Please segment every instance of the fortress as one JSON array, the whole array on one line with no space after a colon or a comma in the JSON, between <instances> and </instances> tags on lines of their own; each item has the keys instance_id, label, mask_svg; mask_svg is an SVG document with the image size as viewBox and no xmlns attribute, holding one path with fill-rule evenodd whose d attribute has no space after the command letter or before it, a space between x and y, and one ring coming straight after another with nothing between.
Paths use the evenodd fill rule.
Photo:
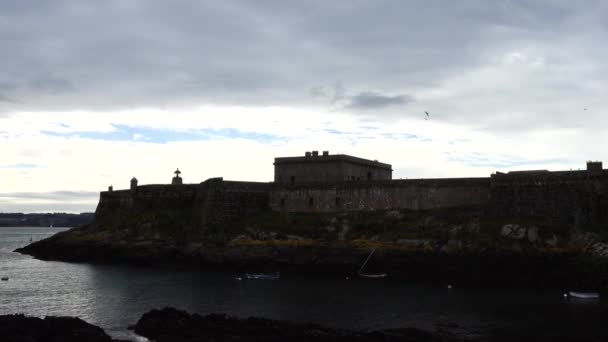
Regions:
<instances>
[{"instance_id":1,"label":"fortress","mask_svg":"<svg viewBox=\"0 0 608 342\"><path fill-rule=\"evenodd\" d=\"M303 213L407 209L412 210L426 210L463 207L477 207L496 216L515 217L540 217L549 223L571 226L608 223L608 170L604 170L601 162L587 162L587 170L550 172L546 170L520 171L504 173L498 172L488 177L470 178L416 179L392 180L392 165L346 155L332 155L325 151L320 154L315 150L299 157L274 158L274 182L252 182L226 181L221 178L211 178L199 184L183 184L180 170L176 171L171 184L153 185L139 185L136 178L131 179L131 189L114 191L112 187L101 193L96 215L120 211L134 213L152 210L186 211L196 219L198 226L220 225L266 211Z\"/></svg>"}]
</instances>

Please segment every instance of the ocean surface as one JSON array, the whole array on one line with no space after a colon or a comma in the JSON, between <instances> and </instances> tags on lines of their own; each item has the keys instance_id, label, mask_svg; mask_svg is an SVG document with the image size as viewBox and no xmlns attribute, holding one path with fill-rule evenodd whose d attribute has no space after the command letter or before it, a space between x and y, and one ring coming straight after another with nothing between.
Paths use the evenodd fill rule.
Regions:
<instances>
[{"instance_id":1,"label":"ocean surface","mask_svg":"<svg viewBox=\"0 0 608 342\"><path fill-rule=\"evenodd\" d=\"M115 337L137 339L127 328L149 309L171 306L202 314L213 313L226 313L243 317L253 316L320 323L328 326L364 330L407 327L446 331L471 336L525 332L540 334L579 336L608 336L608 304L605 298L598 300L567 300L560 291L459 288L457 283L450 289L441 285L429 286L388 279L382 280L347 279L344 274L321 276L282 274L280 280L237 280L238 273L165 268L163 269L41 261L12 251L18 248L64 230L60 228L0 228L0 277L9 277L9 281L0 281L0 314L21 313L34 316L56 315L76 316L101 327Z\"/></svg>"}]
</instances>

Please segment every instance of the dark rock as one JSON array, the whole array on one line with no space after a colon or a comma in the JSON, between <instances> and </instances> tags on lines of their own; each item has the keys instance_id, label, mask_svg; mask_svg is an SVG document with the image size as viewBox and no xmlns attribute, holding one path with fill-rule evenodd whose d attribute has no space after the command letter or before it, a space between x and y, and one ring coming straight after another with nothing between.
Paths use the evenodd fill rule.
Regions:
<instances>
[{"instance_id":1,"label":"dark rock","mask_svg":"<svg viewBox=\"0 0 608 342\"><path fill-rule=\"evenodd\" d=\"M225 341L288 341L292 342L309 341L462 341L462 339L446 335L441 335L412 328L369 332L357 332L346 330L333 329L314 324L299 324L286 321L273 320L251 317L247 319L240 319L221 314L213 314L202 316L170 308L159 310L153 310L143 315L135 326L131 327L136 333L158 342Z\"/></svg>"},{"instance_id":2,"label":"dark rock","mask_svg":"<svg viewBox=\"0 0 608 342\"><path fill-rule=\"evenodd\" d=\"M22 315L2 315L0 318L0 340L8 342L79 342L83 341L92 342L118 342L109 336L100 328L87 323L79 318L69 317L46 317L43 319L35 317L29 317Z\"/></svg>"}]
</instances>

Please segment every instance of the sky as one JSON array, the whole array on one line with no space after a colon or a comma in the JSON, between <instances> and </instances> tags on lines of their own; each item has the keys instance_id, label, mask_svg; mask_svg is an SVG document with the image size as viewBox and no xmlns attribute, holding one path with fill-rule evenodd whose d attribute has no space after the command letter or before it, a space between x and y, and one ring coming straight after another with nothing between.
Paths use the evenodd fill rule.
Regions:
<instances>
[{"instance_id":1,"label":"sky","mask_svg":"<svg viewBox=\"0 0 608 342\"><path fill-rule=\"evenodd\" d=\"M608 123L608 1L522 0L411 0L286 1L282 0L173 0L1 0L0 5L0 212L94 212L100 192L112 184L116 190L126 188L135 175L141 184L169 183L178 166L186 183L198 183L215 176L231 180L272 181L274 157L299 156L314 150L353 155L392 164L394 178L485 177L494 172L533 169L566 170L584 168L587 160L608 160L606 142Z\"/></svg>"}]
</instances>

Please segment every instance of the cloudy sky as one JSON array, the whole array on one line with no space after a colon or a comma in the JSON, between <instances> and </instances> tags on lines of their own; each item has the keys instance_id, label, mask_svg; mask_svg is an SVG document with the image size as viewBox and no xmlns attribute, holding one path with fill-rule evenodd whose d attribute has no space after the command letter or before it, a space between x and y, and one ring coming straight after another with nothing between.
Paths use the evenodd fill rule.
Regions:
<instances>
[{"instance_id":1,"label":"cloudy sky","mask_svg":"<svg viewBox=\"0 0 608 342\"><path fill-rule=\"evenodd\" d=\"M555 170L585 168L585 160L608 160L608 150L604 147L608 131L608 45L608 1L516 0L409 1L352 0L346 1L220 0L212 1L116 0L112 1L62 0L0 0L0 211L93 211L100 191L112 183L116 189L128 187L130 177L137 176L141 184L168 183L176 166L183 171L184 182L197 183L216 175L233 180L272 181L274 157L300 155L311 149L350 154L393 164L395 178L487 176L498 170L547 169Z\"/></svg>"}]
</instances>

